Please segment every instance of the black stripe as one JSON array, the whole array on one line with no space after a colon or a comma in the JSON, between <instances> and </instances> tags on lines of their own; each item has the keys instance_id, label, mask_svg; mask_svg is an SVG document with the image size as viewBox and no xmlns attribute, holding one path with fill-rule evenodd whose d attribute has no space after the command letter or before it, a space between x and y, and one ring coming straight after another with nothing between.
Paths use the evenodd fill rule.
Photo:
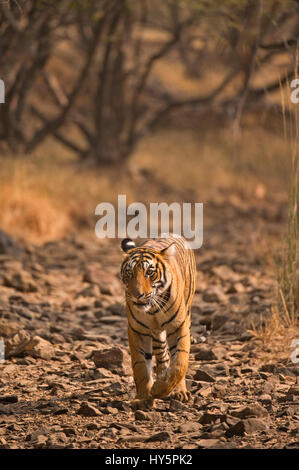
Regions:
<instances>
[{"instance_id":1,"label":"black stripe","mask_svg":"<svg viewBox=\"0 0 299 470\"><path fill-rule=\"evenodd\" d=\"M137 254L143 259L141 260L146 260L148 261L153 259L154 255L155 254L149 253L147 253L146 250L144 250L141 252Z\"/></svg>"},{"instance_id":2,"label":"black stripe","mask_svg":"<svg viewBox=\"0 0 299 470\"><path fill-rule=\"evenodd\" d=\"M177 337L177 341L176 339L177 343L183 338L187 336L187 334L183 335L178 338Z\"/></svg>"},{"instance_id":3,"label":"black stripe","mask_svg":"<svg viewBox=\"0 0 299 470\"><path fill-rule=\"evenodd\" d=\"M161 361L157 360L158 363L161 364L165 363L169 361L169 358L166 359Z\"/></svg>"},{"instance_id":4,"label":"black stripe","mask_svg":"<svg viewBox=\"0 0 299 470\"><path fill-rule=\"evenodd\" d=\"M176 343L172 346L169 348L170 353L174 348L177 348L179 341L183 338L187 336L187 334L183 335L176 339Z\"/></svg>"},{"instance_id":5,"label":"black stripe","mask_svg":"<svg viewBox=\"0 0 299 470\"><path fill-rule=\"evenodd\" d=\"M171 357L172 357L178 352L183 352L189 354L189 351L182 349L177 349L171 353Z\"/></svg>"},{"instance_id":6,"label":"black stripe","mask_svg":"<svg viewBox=\"0 0 299 470\"><path fill-rule=\"evenodd\" d=\"M163 356L163 355L168 353L168 351L167 350L163 350L163 351L154 355L157 357Z\"/></svg>"},{"instance_id":7,"label":"black stripe","mask_svg":"<svg viewBox=\"0 0 299 470\"><path fill-rule=\"evenodd\" d=\"M168 354L168 349L166 349L158 353L155 353L156 358L157 357L160 357L166 354Z\"/></svg>"},{"instance_id":8,"label":"black stripe","mask_svg":"<svg viewBox=\"0 0 299 470\"><path fill-rule=\"evenodd\" d=\"M150 353L145 353L144 355L146 360L148 360L152 359L152 354Z\"/></svg>"},{"instance_id":9,"label":"black stripe","mask_svg":"<svg viewBox=\"0 0 299 470\"><path fill-rule=\"evenodd\" d=\"M132 312L130 307L129 304L127 304L128 308L129 311L131 315L136 322L137 323L144 327L144 328L149 329L149 327L142 322L136 318Z\"/></svg>"},{"instance_id":10,"label":"black stripe","mask_svg":"<svg viewBox=\"0 0 299 470\"><path fill-rule=\"evenodd\" d=\"M184 349L177 349L175 352L174 350L172 354L171 352L171 357L173 358L177 352L183 352L187 354L189 354L189 351L187 351Z\"/></svg>"},{"instance_id":11,"label":"black stripe","mask_svg":"<svg viewBox=\"0 0 299 470\"><path fill-rule=\"evenodd\" d=\"M186 320L186 317L182 323L181 323L177 329L172 332L168 334L168 337L173 335L174 334L178 331L180 331L178 330L182 327Z\"/></svg>"},{"instance_id":12,"label":"black stripe","mask_svg":"<svg viewBox=\"0 0 299 470\"><path fill-rule=\"evenodd\" d=\"M164 301L165 299L167 303L168 302L170 298L171 292L171 284L166 291L162 293L162 297Z\"/></svg>"},{"instance_id":13,"label":"black stripe","mask_svg":"<svg viewBox=\"0 0 299 470\"><path fill-rule=\"evenodd\" d=\"M172 317L171 317L166 321L162 323L161 327L162 327L167 324L171 322L171 321L175 319L175 318L179 312L181 308L182 302L182 300L178 308Z\"/></svg>"},{"instance_id":14,"label":"black stripe","mask_svg":"<svg viewBox=\"0 0 299 470\"><path fill-rule=\"evenodd\" d=\"M189 290L186 302L185 301L186 305L188 305L191 294L192 289L192 285L191 270L190 261L189 264Z\"/></svg>"},{"instance_id":15,"label":"black stripe","mask_svg":"<svg viewBox=\"0 0 299 470\"><path fill-rule=\"evenodd\" d=\"M152 337L153 341L154 341L160 344L166 344L166 342L164 339L163 341L156 339L152 334Z\"/></svg>"},{"instance_id":16,"label":"black stripe","mask_svg":"<svg viewBox=\"0 0 299 470\"><path fill-rule=\"evenodd\" d=\"M163 272L163 279L166 280L166 269L164 263L160 263L162 264Z\"/></svg>"},{"instance_id":17,"label":"black stripe","mask_svg":"<svg viewBox=\"0 0 299 470\"><path fill-rule=\"evenodd\" d=\"M134 349L138 352L143 355L145 354L144 350L140 348L136 348L136 346L134 346Z\"/></svg>"},{"instance_id":18,"label":"black stripe","mask_svg":"<svg viewBox=\"0 0 299 470\"><path fill-rule=\"evenodd\" d=\"M151 335L150 334L146 334L134 329L130 323L128 322L129 327L130 327L133 332L142 336L151 337Z\"/></svg>"},{"instance_id":19,"label":"black stripe","mask_svg":"<svg viewBox=\"0 0 299 470\"><path fill-rule=\"evenodd\" d=\"M153 312L147 311L143 313L146 313L148 315L152 315L152 316L156 314L158 310Z\"/></svg>"},{"instance_id":20,"label":"black stripe","mask_svg":"<svg viewBox=\"0 0 299 470\"><path fill-rule=\"evenodd\" d=\"M166 301L166 302L163 307L164 310L167 307L167 310L164 311L166 312L171 309L175 304L177 300L178 296L178 292L175 299L173 303L168 307L167 306L167 304L170 298L171 292L171 285L170 285L166 292L166 296L169 298ZM158 308L151 313L152 315L157 313L157 312L161 311L161 308ZM162 297L164 294L163 292ZM168 293L169 290L169 295ZM163 298L164 300L164 297Z\"/></svg>"},{"instance_id":21,"label":"black stripe","mask_svg":"<svg viewBox=\"0 0 299 470\"><path fill-rule=\"evenodd\" d=\"M183 335L177 339L176 344L172 346L169 350L170 351L171 353L171 357L179 351L188 353L189 355L189 352L185 350L181 349L177 349L173 352L172 353L171 351L175 348L177 348L178 344L179 341L183 338L187 336L188 335Z\"/></svg>"}]
</instances>

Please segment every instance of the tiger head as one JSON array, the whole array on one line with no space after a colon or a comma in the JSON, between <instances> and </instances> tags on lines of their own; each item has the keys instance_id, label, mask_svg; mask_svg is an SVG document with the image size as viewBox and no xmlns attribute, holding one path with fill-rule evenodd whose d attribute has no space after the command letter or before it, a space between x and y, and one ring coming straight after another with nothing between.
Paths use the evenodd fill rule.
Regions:
<instances>
[{"instance_id":1,"label":"tiger head","mask_svg":"<svg viewBox=\"0 0 299 470\"><path fill-rule=\"evenodd\" d=\"M169 263L170 257L174 255L176 249L174 243L159 251L146 247L137 247L132 239L126 239L122 241L121 247L125 255L121 268L121 277L126 289L126 298L133 303L135 307L145 311L155 308L163 308L165 301L164 295L166 294L172 281L172 274Z\"/></svg>"}]
</instances>

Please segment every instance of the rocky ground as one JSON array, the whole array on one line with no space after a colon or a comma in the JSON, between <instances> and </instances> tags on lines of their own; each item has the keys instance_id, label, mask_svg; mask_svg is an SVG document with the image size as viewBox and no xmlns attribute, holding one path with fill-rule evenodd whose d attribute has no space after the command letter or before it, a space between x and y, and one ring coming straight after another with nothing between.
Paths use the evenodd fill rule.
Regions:
<instances>
[{"instance_id":1,"label":"rocky ground","mask_svg":"<svg viewBox=\"0 0 299 470\"><path fill-rule=\"evenodd\" d=\"M268 241L278 234L282 223L281 206L255 203L252 207L234 199L228 205L214 204L206 209L212 218L206 222L204 245L197 253L198 275L197 289L192 312L192 329L193 343L187 382L192 395L192 401L186 404L171 400L157 400L153 411L133 411L129 405L134 393L128 350L124 296L118 275L122 256L116 242L77 236L36 248L29 246L17 252L11 246L0 257L0 334L5 344L5 362L0 365L0 448L239 448L243 447L266 448L299 448L299 368L288 358L274 357L269 363L255 338L248 330L252 322L269 313L275 278L263 262L262 255L252 247L262 246L266 236Z\"/></svg>"}]
</instances>

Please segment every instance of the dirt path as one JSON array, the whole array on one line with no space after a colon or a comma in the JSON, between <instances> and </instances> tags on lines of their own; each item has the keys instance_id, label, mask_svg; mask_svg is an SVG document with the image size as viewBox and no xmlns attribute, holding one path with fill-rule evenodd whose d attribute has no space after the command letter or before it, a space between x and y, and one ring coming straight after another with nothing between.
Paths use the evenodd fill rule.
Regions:
<instances>
[{"instance_id":1,"label":"dirt path","mask_svg":"<svg viewBox=\"0 0 299 470\"><path fill-rule=\"evenodd\" d=\"M132 411L130 405L134 389L127 353L127 336L122 287L118 278L121 255L116 242L77 237L37 248L28 247L17 259L11 255L0 255L0 334L6 343L6 361L0 365L0 448L178 448L299 447L299 368L288 359L275 358L267 363L256 341L247 331L252 321L269 312L275 279L264 264L260 249L279 233L282 222L282 207L265 203L251 207L235 200L228 205L219 202L206 207L209 217L206 221L203 248L197 253L198 281L192 313L192 334L194 339L188 375L188 386L192 393L192 401L188 404L158 399L152 412ZM97 368L93 359L93 351L109 350L98 357Z\"/></svg>"}]
</instances>

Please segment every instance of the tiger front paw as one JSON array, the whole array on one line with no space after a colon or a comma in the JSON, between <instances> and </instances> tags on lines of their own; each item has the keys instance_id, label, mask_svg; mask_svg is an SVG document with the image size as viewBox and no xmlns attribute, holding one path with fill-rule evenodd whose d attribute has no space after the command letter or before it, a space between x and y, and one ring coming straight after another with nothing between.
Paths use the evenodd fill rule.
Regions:
<instances>
[{"instance_id":1,"label":"tiger front paw","mask_svg":"<svg viewBox=\"0 0 299 470\"><path fill-rule=\"evenodd\" d=\"M167 396L171 392L172 388L171 388L169 383L164 379L157 379L154 383L151 390L151 394L153 398L159 398Z\"/></svg>"},{"instance_id":2,"label":"tiger front paw","mask_svg":"<svg viewBox=\"0 0 299 470\"><path fill-rule=\"evenodd\" d=\"M149 397L145 397L147 398L137 398L131 402L131 406L134 411L139 410L147 411L152 409L154 405L154 401L153 398Z\"/></svg>"},{"instance_id":3,"label":"tiger front paw","mask_svg":"<svg viewBox=\"0 0 299 470\"><path fill-rule=\"evenodd\" d=\"M182 391L173 391L175 392L171 393L170 398L174 399L178 401L185 402L189 401L191 398L191 393L188 391L184 391L180 390Z\"/></svg>"}]
</instances>

